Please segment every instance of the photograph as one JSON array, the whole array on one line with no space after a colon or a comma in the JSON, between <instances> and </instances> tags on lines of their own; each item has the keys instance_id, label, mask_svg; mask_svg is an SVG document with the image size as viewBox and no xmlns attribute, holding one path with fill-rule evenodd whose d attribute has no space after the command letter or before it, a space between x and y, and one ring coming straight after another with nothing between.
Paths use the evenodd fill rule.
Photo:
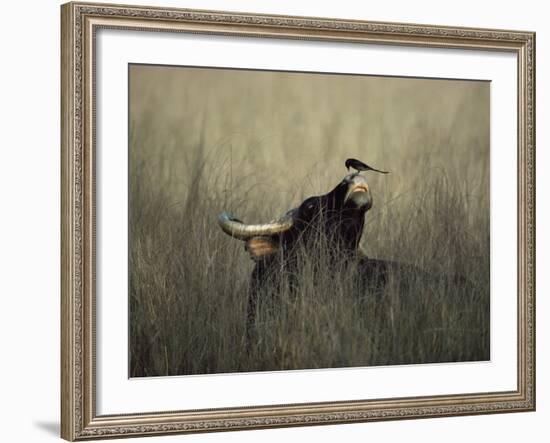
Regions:
<instances>
[{"instance_id":1,"label":"photograph","mask_svg":"<svg viewBox=\"0 0 550 443\"><path fill-rule=\"evenodd\" d=\"M396 443L542 443L550 438L550 353L543 351L550 346L550 228L550 174L536 172L550 161L550 73L550 16L546 2L461 1L444 8L439 0L377 2L282 0L133 0L128 4L102 0L33 0L3 2L2 114L0 178L2 192L0 293L2 298L0 386L4 443L112 442L129 443Z\"/></svg>"},{"instance_id":2,"label":"photograph","mask_svg":"<svg viewBox=\"0 0 550 443\"><path fill-rule=\"evenodd\" d=\"M398 421L396 430L418 418L441 418L439 426L449 427L447 418L536 411L536 302L536 31L541 24L494 15L494 4L472 17L467 8L444 19L429 7L414 17L406 13L379 14L356 5L357 14L331 3L331 10L261 6L239 12L206 5L131 5L71 2L61 5L58 50L60 129L59 195L60 281L60 435L68 441L233 431L316 426ZM504 427L485 425L487 432L451 433L466 442ZM521 439L527 418L508 435ZM381 423L368 429L386 435L389 427Z\"/></svg>"},{"instance_id":3,"label":"photograph","mask_svg":"<svg viewBox=\"0 0 550 443\"><path fill-rule=\"evenodd\" d=\"M491 255L490 146L491 80L378 76L355 73L282 71L131 63L128 67L128 263L129 377L149 377L474 362L491 361Z\"/></svg>"}]
</instances>

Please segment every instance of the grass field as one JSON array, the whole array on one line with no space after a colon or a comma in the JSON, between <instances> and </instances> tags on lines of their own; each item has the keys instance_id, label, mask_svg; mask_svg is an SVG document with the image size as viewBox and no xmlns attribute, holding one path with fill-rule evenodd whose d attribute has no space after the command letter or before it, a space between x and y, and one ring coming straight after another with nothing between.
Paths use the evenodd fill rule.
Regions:
<instances>
[{"instance_id":1,"label":"grass field","mask_svg":"<svg viewBox=\"0 0 550 443\"><path fill-rule=\"evenodd\" d=\"M130 310L130 347L131 377L480 360L489 360L490 233L489 200L489 82L479 82L159 67L137 65L130 68L129 220ZM359 297L352 269L331 275L304 270L299 295L282 293L275 303L260 303L257 324L257 339L251 347L246 338L247 289L253 264L240 242L225 235L217 225L217 214L226 209L247 222L267 222L299 204L308 196L328 193L346 174L344 159L352 156L392 173L368 175L375 204L368 214L361 247L371 257L400 261L434 273L457 273L467 278L474 291L466 295L451 287L438 287L419 280L409 282L410 293L403 297L391 284L381 300Z\"/></svg>"}]
</instances>

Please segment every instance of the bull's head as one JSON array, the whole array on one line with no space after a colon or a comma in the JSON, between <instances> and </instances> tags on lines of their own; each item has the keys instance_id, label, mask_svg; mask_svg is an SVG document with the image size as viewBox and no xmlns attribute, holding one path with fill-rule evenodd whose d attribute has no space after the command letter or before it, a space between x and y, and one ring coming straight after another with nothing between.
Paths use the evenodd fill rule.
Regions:
<instances>
[{"instance_id":1,"label":"bull's head","mask_svg":"<svg viewBox=\"0 0 550 443\"><path fill-rule=\"evenodd\" d=\"M347 176L331 191L325 195L308 198L298 207L289 211L279 219L263 224L246 224L237 219L227 212L222 213L219 217L219 223L223 231L233 237L246 242L246 248L254 260L268 259L283 247L283 252L288 252L299 242L307 246L310 239L321 234L324 238L329 239L329 247L353 253L357 250L363 229L365 212L372 207L372 197L365 177L356 173Z\"/></svg>"}]
</instances>

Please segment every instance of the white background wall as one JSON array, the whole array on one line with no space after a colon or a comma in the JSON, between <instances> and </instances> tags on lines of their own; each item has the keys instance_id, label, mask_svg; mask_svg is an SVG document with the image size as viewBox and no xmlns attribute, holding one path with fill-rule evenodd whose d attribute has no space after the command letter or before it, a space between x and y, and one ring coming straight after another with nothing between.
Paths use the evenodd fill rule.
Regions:
<instances>
[{"instance_id":1,"label":"white background wall","mask_svg":"<svg viewBox=\"0 0 550 443\"><path fill-rule=\"evenodd\" d=\"M0 201L0 334L1 340L0 373L1 441L56 441L59 430L59 103L59 0L29 0L24 2L7 2L2 5L0 33ZM550 175L543 174L550 159L550 131L544 123L550 120L550 58L549 54L550 34L545 2L529 1L475 1L447 2L418 0L412 1L360 2L349 0L330 1L276 0L249 2L242 0L128 0L135 4L153 4L166 6L349 18L357 19L530 30L537 32L537 160L539 173L537 179L538 267L537 334L538 412L530 413L270 430L155 438L141 441L184 441L191 442L308 440L335 441L372 441L473 442L488 439L496 441L547 441L550 415L550 360L548 351L550 302L546 296L549 290L550 274L544 270L548 267L550 232L544 228L550 223L550 200L544 194L550 187Z\"/></svg>"}]
</instances>

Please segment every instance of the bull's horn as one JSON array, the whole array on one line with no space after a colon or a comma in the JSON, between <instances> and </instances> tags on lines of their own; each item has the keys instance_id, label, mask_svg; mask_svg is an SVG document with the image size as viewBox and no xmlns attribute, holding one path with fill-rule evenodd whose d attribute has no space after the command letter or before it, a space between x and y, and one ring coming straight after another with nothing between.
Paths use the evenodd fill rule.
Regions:
<instances>
[{"instance_id":1,"label":"bull's horn","mask_svg":"<svg viewBox=\"0 0 550 443\"><path fill-rule=\"evenodd\" d=\"M264 224L246 224L237 219L229 213L225 211L219 215L218 222L223 231L227 234L235 238L242 240L247 240L256 236L264 236L280 234L290 229L293 224L293 211L287 212L284 216L277 220Z\"/></svg>"}]
</instances>

